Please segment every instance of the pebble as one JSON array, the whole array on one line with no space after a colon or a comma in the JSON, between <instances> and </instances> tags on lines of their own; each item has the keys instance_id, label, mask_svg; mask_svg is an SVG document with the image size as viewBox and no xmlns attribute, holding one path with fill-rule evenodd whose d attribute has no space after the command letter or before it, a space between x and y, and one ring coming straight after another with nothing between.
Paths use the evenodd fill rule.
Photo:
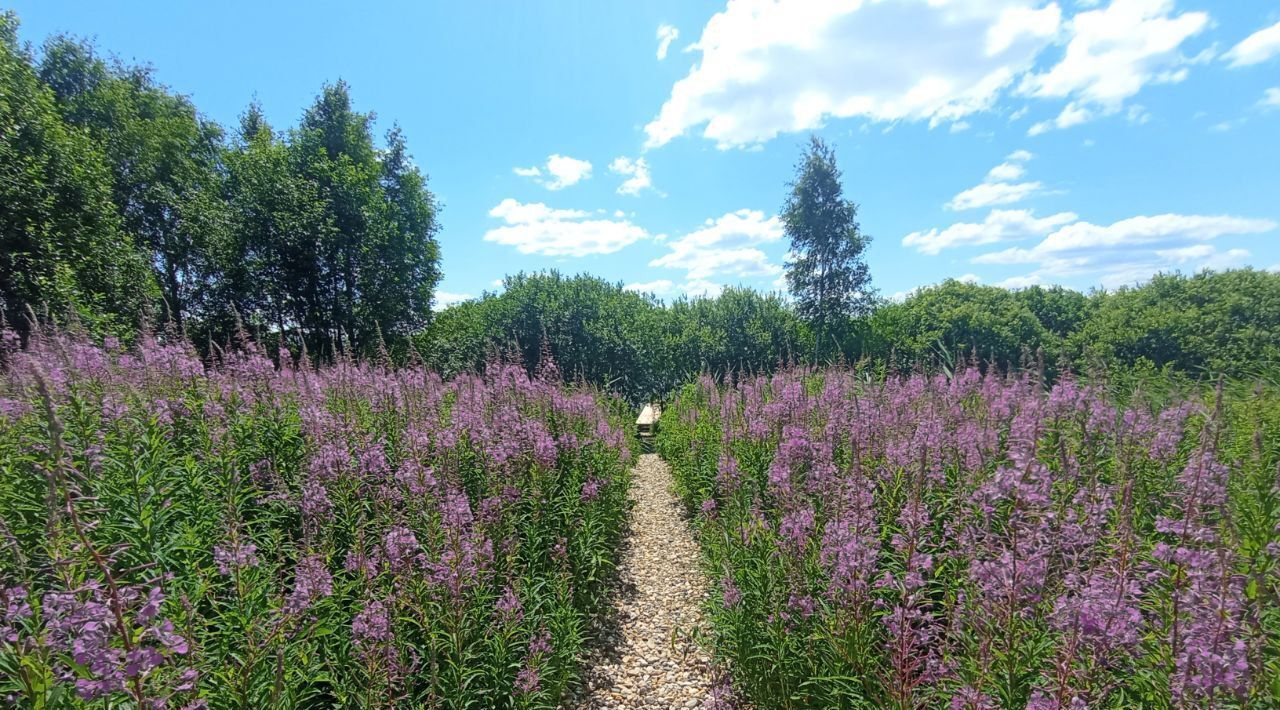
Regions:
<instances>
[{"instance_id":1,"label":"pebble","mask_svg":"<svg viewBox=\"0 0 1280 710\"><path fill-rule=\"evenodd\" d=\"M672 482L667 465L655 454L643 454L633 470L631 497L634 503L629 520L629 543L622 556L619 591L601 630L602 636L583 661L584 681L578 691L567 699L562 707L589 710L612 708L697 708L708 695L714 679L709 654L693 640L696 634L708 635L702 607L708 585L699 567L700 550L671 487Z\"/></svg>"}]
</instances>

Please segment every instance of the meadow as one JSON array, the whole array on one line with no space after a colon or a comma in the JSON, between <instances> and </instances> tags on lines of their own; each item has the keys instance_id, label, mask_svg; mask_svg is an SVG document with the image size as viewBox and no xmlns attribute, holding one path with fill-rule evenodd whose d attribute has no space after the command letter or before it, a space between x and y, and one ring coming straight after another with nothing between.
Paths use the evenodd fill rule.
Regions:
<instances>
[{"instance_id":1,"label":"meadow","mask_svg":"<svg viewBox=\"0 0 1280 710\"><path fill-rule=\"evenodd\" d=\"M685 387L665 414L658 448L671 464L679 493L693 516L714 590L709 601L717 656L730 669L736 692L757 707L978 708L1273 707L1280 702L1280 411L1276 384L1174 387L1153 378L1140 386L1067 376L1049 386L1033 371L1006 375L969 366L952 374L875 376L866 370L798 370L722 384L708 377Z\"/></svg>"},{"instance_id":2,"label":"meadow","mask_svg":"<svg viewBox=\"0 0 1280 710\"><path fill-rule=\"evenodd\" d=\"M180 340L143 339L134 349L57 333L38 333L24 350L7 334L0 397L0 697L6 705L37 707L307 707L349 706L552 707L575 674L587 622L600 603L612 567L625 510L631 444L616 399L560 384L552 371L531 379L520 367L493 365L485 377L463 376L446 383L423 369L341 361L318 369L283 354L279 368L252 344L209 365Z\"/></svg>"},{"instance_id":3,"label":"meadow","mask_svg":"<svg viewBox=\"0 0 1280 710\"><path fill-rule=\"evenodd\" d=\"M691 23L667 66L694 63L652 122L600 112L635 108L657 74L608 64L639 46L580 29L599 4L610 28L651 5L582 3L562 22L534 2L465 20L466 4L340 14L300 6L273 22L179 20L207 4L91 12L40 0L31 34L0 7L0 707L45 708L864 708L1280 708L1280 271L1269 124L1280 87L1226 101L1225 79L1184 82L1224 89L1183 111L1117 91L1151 81L1170 93L1188 75L1280 57L1280 24L1184 52L1173 36L1221 26L1202 9L1173 16L1175 1L902 3L955 30L940 42L887 32L884 65L865 73L805 53L836 48L861 62L876 51L832 33L856 13L907 18L888 3L730 3L695 36ZM908 81L887 113L867 107L899 77L906 44L949 66ZM930 109L988 13L993 24L968 73L987 78ZM717 88L698 104L704 74L767 84L743 106ZM663 410L655 440L632 429L643 404ZM687 131L726 150L656 150ZM653 128L675 114L704 118L654 143ZM1067 54L1054 68L1027 52L1034 40ZM1049 93L1062 112L1016 122ZM659 26L660 62L679 30L656 15ZM125 43L111 50L61 30L98 33ZM758 111L787 119L775 132L750 119ZM127 57L156 46L164 68ZM1107 91L1065 86L1093 73ZM791 175L784 152L807 130ZM759 47L722 60L715 53L755 40ZM297 105L299 82L316 82L313 100ZM1020 60L989 64L1015 44Z\"/></svg>"}]
</instances>

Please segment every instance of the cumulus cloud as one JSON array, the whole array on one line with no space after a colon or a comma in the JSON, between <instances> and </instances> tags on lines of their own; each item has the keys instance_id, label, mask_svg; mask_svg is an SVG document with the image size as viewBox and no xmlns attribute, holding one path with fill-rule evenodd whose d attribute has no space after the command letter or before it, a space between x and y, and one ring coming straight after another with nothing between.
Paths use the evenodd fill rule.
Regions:
<instances>
[{"instance_id":1,"label":"cumulus cloud","mask_svg":"<svg viewBox=\"0 0 1280 710\"><path fill-rule=\"evenodd\" d=\"M592 170L592 164L587 161L552 153L548 158L544 166L517 167L512 170L516 175L533 178L536 182L550 190L559 190L577 183L590 177Z\"/></svg>"},{"instance_id":2,"label":"cumulus cloud","mask_svg":"<svg viewBox=\"0 0 1280 710\"><path fill-rule=\"evenodd\" d=\"M1008 289L1019 289L1045 285L1045 282L1041 276L1037 274L1009 277L993 284L995 286Z\"/></svg>"},{"instance_id":3,"label":"cumulus cloud","mask_svg":"<svg viewBox=\"0 0 1280 710\"><path fill-rule=\"evenodd\" d=\"M709 219L702 228L668 242L670 252L650 262L649 266L683 269L689 282L704 281L714 276L723 275L745 278L775 276L782 272L782 267L770 261L766 254L757 247L781 239L783 231L779 218L775 216L766 218L763 212L743 209L726 214L714 220Z\"/></svg>"},{"instance_id":4,"label":"cumulus cloud","mask_svg":"<svg viewBox=\"0 0 1280 710\"><path fill-rule=\"evenodd\" d=\"M520 253L565 257L580 257L589 255L614 253L633 243L649 236L646 230L624 219L589 218L589 213L577 210L553 209L542 203L522 203L508 197L491 210L488 215L504 220L505 225L486 231L484 240L515 247Z\"/></svg>"},{"instance_id":5,"label":"cumulus cloud","mask_svg":"<svg viewBox=\"0 0 1280 710\"><path fill-rule=\"evenodd\" d=\"M1229 62L1229 66L1235 68L1257 64L1280 55L1280 21L1248 36L1223 55L1223 59Z\"/></svg>"},{"instance_id":6,"label":"cumulus cloud","mask_svg":"<svg viewBox=\"0 0 1280 710\"><path fill-rule=\"evenodd\" d=\"M994 167L988 172L986 182L1003 182L1016 180L1022 177L1025 173L1025 167L1019 163L1007 161Z\"/></svg>"},{"instance_id":7,"label":"cumulus cloud","mask_svg":"<svg viewBox=\"0 0 1280 710\"><path fill-rule=\"evenodd\" d=\"M1251 256L1247 250L1238 248L1221 251L1208 242L1222 237L1261 234L1275 230L1278 225L1275 221L1224 215L1194 215L1165 214L1130 217L1105 226L1079 220L1058 228L1030 249L1016 247L981 255L970 261L983 264L1031 264L1036 270L1017 279L1037 279L1042 283L1074 278L1087 278L1109 288L1144 280L1156 272L1177 269L1194 272L1204 268L1221 269L1241 265Z\"/></svg>"},{"instance_id":8,"label":"cumulus cloud","mask_svg":"<svg viewBox=\"0 0 1280 710\"><path fill-rule=\"evenodd\" d=\"M674 281L666 279L659 279L654 281L646 282L633 283L625 285L623 290L641 293L649 293L660 296L670 293L675 287Z\"/></svg>"},{"instance_id":9,"label":"cumulus cloud","mask_svg":"<svg viewBox=\"0 0 1280 710\"><path fill-rule=\"evenodd\" d=\"M441 308L446 308L459 303L474 299L476 297L471 294L455 293L441 290L435 292L434 299L436 307Z\"/></svg>"},{"instance_id":10,"label":"cumulus cloud","mask_svg":"<svg viewBox=\"0 0 1280 710\"><path fill-rule=\"evenodd\" d=\"M982 223L957 223L940 230L936 228L912 233L903 238L902 244L925 254L935 255L945 249L966 246L982 245L1033 238L1044 237L1055 229L1078 219L1074 213L1064 212L1037 219L1032 210L1004 210L996 209L989 212Z\"/></svg>"},{"instance_id":11,"label":"cumulus cloud","mask_svg":"<svg viewBox=\"0 0 1280 710\"><path fill-rule=\"evenodd\" d=\"M1276 228L1276 223L1267 219L1254 219L1223 215L1216 216L1164 214L1152 216L1138 216L1118 221L1110 225L1102 226L1082 221L1067 225L1051 234L1036 248L1043 253L1056 253L1117 247L1129 247L1163 243L1171 240L1190 241L1206 241L1229 235L1242 235L1268 232Z\"/></svg>"},{"instance_id":12,"label":"cumulus cloud","mask_svg":"<svg viewBox=\"0 0 1280 710\"><path fill-rule=\"evenodd\" d=\"M698 297L717 298L723 291L724 285L702 279L692 279L681 285L680 290L686 295L692 297Z\"/></svg>"},{"instance_id":13,"label":"cumulus cloud","mask_svg":"<svg viewBox=\"0 0 1280 710\"><path fill-rule=\"evenodd\" d=\"M1053 129L1064 129L1090 121L1094 118L1094 113L1087 108L1075 102L1071 102L1066 105L1055 119L1034 123L1028 130L1028 136L1034 136L1039 135Z\"/></svg>"},{"instance_id":14,"label":"cumulus cloud","mask_svg":"<svg viewBox=\"0 0 1280 710\"><path fill-rule=\"evenodd\" d=\"M1005 205L1021 201L1041 190L1044 185L1037 181L1015 183L995 182L986 182L958 193L945 207L954 210L964 210L999 205Z\"/></svg>"},{"instance_id":15,"label":"cumulus cloud","mask_svg":"<svg viewBox=\"0 0 1280 710\"><path fill-rule=\"evenodd\" d=\"M1259 100L1259 106L1268 108L1273 107L1280 107L1280 87L1273 87L1265 90L1263 98Z\"/></svg>"},{"instance_id":16,"label":"cumulus cloud","mask_svg":"<svg viewBox=\"0 0 1280 710\"><path fill-rule=\"evenodd\" d=\"M1043 186L1041 182L1011 182L1025 175L1025 168L1022 163L1031 158L1031 154L1020 150L1009 155L1005 161L990 170L982 183L957 194L944 206L953 210L961 210L1016 203L1040 191Z\"/></svg>"},{"instance_id":17,"label":"cumulus cloud","mask_svg":"<svg viewBox=\"0 0 1280 710\"><path fill-rule=\"evenodd\" d=\"M967 127L966 116L994 108L1002 96L1015 95L1066 102L1055 117L1032 125L1032 135L1068 127L1122 110L1125 102L1149 84L1178 82L1187 78L1189 65L1210 59L1212 52L1189 57L1182 53L1186 42L1210 26L1207 12L1176 12L1173 0L1114 0L1104 7L1083 10L1064 18L1063 3L1038 0L901 0L890 2L863 0L730 0L726 8L712 17L689 50L700 53L700 61L672 87L669 96L645 129L649 148L694 131L723 148L757 145L782 133L820 128L828 119L859 117L872 121L927 121L931 127L947 122L957 131ZM1049 48L1063 46L1063 51L1047 58ZM1262 56L1260 50L1250 50L1248 57Z\"/></svg>"},{"instance_id":18,"label":"cumulus cloud","mask_svg":"<svg viewBox=\"0 0 1280 710\"><path fill-rule=\"evenodd\" d=\"M652 189L652 183L648 165L644 157L633 159L626 157L618 157L609 165L610 171L628 177L617 189L617 193L625 195L637 195L647 189Z\"/></svg>"},{"instance_id":19,"label":"cumulus cloud","mask_svg":"<svg viewBox=\"0 0 1280 710\"><path fill-rule=\"evenodd\" d=\"M1099 113L1110 114L1119 110L1125 101L1150 83L1176 83L1186 78L1185 64L1196 60L1184 57L1179 50L1184 42L1202 31L1209 25L1209 15L1203 12L1174 13L1173 0L1113 0L1107 7L1078 13L1067 22L1069 40L1061 60L1045 71L1026 74L1019 83L1019 93L1039 98L1071 99L1056 119L1035 124L1029 132L1033 135L1055 128L1066 128L1091 120Z\"/></svg>"},{"instance_id":20,"label":"cumulus cloud","mask_svg":"<svg viewBox=\"0 0 1280 710\"><path fill-rule=\"evenodd\" d=\"M664 60L666 57L670 46L673 41L678 38L679 33L677 28L671 25L663 24L658 27L657 34L657 38L659 42L656 55L659 61Z\"/></svg>"},{"instance_id":21,"label":"cumulus cloud","mask_svg":"<svg viewBox=\"0 0 1280 710\"><path fill-rule=\"evenodd\" d=\"M648 147L660 146L700 125L703 135L723 147L751 145L765 141L782 132L813 129L832 117L864 117L874 121L927 120L932 124L955 122L972 113L990 108L1000 93L1027 69L1060 29L1061 11L1057 3L1044 4L1039 0L907 0L892 3L857 0L804 1L730 0L728 6L710 19L692 49L702 56L687 76L677 82L656 117L645 127Z\"/></svg>"}]
</instances>

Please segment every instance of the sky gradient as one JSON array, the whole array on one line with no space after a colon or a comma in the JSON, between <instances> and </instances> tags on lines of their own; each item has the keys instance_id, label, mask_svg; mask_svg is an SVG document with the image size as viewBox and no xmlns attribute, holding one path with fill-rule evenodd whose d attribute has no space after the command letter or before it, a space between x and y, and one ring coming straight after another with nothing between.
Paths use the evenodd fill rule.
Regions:
<instances>
[{"instance_id":1,"label":"sky gradient","mask_svg":"<svg viewBox=\"0 0 1280 710\"><path fill-rule=\"evenodd\" d=\"M1012 287L1056 283L1083 290L1142 282L1154 272L1235 266L1280 269L1280 1L1210 2L1187 0L823 0L816 2L534 2L486 3L184 2L16 0L21 38L36 45L56 31L93 39L105 53L153 66L158 80L191 98L204 115L230 127L255 97L277 130L294 125L325 82L346 79L358 110L376 111L378 135L397 122L442 204L442 304L494 289L505 274L549 268L594 274L666 297L714 292L727 284L779 289L787 244L776 217L808 133L815 132L834 144L848 197L858 202L862 229L875 239L867 254L875 287L891 298L950 277Z\"/></svg>"}]
</instances>

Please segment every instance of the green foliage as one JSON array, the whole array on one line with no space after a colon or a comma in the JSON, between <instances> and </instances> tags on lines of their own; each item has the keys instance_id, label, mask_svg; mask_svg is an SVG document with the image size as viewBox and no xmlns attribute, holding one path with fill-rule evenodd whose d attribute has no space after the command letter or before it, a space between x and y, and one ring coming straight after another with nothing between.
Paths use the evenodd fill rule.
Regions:
<instances>
[{"instance_id":1,"label":"green foliage","mask_svg":"<svg viewBox=\"0 0 1280 710\"><path fill-rule=\"evenodd\" d=\"M794 260L787 264L786 278L800 316L815 323L819 350L824 347L826 327L841 318L869 313L873 302L869 271L862 255L871 239L860 231L857 221L857 205L844 198L840 171L836 165L834 151L816 136L811 136L809 149L796 168L796 177L780 216L790 242Z\"/></svg>"},{"instance_id":2,"label":"green foliage","mask_svg":"<svg viewBox=\"0 0 1280 710\"><path fill-rule=\"evenodd\" d=\"M1095 296L1095 311L1069 339L1084 363L1131 364L1146 361L1158 367L1169 366L1188 373L1224 373L1234 377L1270 370L1280 363L1280 274L1243 269L1220 272L1203 272L1194 276L1158 275L1146 284Z\"/></svg>"},{"instance_id":3,"label":"green foliage","mask_svg":"<svg viewBox=\"0 0 1280 710\"><path fill-rule=\"evenodd\" d=\"M163 313L181 325L183 315L194 309L203 278L209 273L209 243L224 226L219 166L222 143L222 128L201 118L189 100L156 83L148 69L104 62L91 45L58 35L45 43L39 68L42 81L52 89L66 124L82 129L102 150L111 174L111 201L120 217L121 226L145 252L163 292Z\"/></svg>"},{"instance_id":4,"label":"green foliage","mask_svg":"<svg viewBox=\"0 0 1280 710\"><path fill-rule=\"evenodd\" d=\"M1025 353L1043 348L1050 353L1056 350L1054 336L1028 304L1036 301L1010 290L949 280L942 284L920 290L901 303L886 304L870 317L871 345L875 354L892 360L894 365L908 368L914 364L939 362L953 366L958 355L963 351L1005 367L1017 364Z\"/></svg>"},{"instance_id":5,"label":"green foliage","mask_svg":"<svg viewBox=\"0 0 1280 710\"><path fill-rule=\"evenodd\" d=\"M113 207L108 166L92 135L60 120L53 92L37 78L30 55L18 46L16 20L10 12L0 15L0 130L0 300L5 320L25 332L28 308L49 310L57 316L71 315L102 331L127 332L138 324L154 291L143 257L133 249L130 234L121 230L120 220Z\"/></svg>"},{"instance_id":6,"label":"green foliage","mask_svg":"<svg viewBox=\"0 0 1280 710\"><path fill-rule=\"evenodd\" d=\"M346 84L326 85L297 128L277 137L255 106L245 114L237 140L228 143L220 126L200 116L191 101L156 82L149 69L101 59L92 44L57 35L45 43L38 65L18 43L12 14L0 18L4 94L0 96L0 125L19 127L0 133L0 238L2 242L0 289L6 319L25 328L25 310L48 308L55 319L72 313L98 331L123 332L154 312L201 343L227 344L243 324L251 334L303 343L316 355L352 351L370 355L386 344L399 348L428 322L433 291L439 279L438 208L397 127L388 132L384 150L374 145L371 114L354 111Z\"/></svg>"},{"instance_id":7,"label":"green foliage","mask_svg":"<svg viewBox=\"0 0 1280 710\"><path fill-rule=\"evenodd\" d=\"M717 298L681 299L666 307L649 297L588 275L567 277L555 271L507 277L504 292L453 306L440 313L415 344L428 363L446 373L482 368L489 361L516 358L533 373L543 368L548 355L564 375L617 391L634 401L661 396L699 372L765 372L801 357L809 346L807 331L778 295L763 296L749 289L728 288Z\"/></svg>"},{"instance_id":8,"label":"green foliage","mask_svg":"<svg viewBox=\"0 0 1280 710\"><path fill-rule=\"evenodd\" d=\"M479 368L490 358L516 359L535 373L553 361L566 378L584 380L635 398L660 392L667 383L668 372L660 307L650 298L622 289L621 285L584 275L570 278L553 271L535 274L519 274L506 278L502 295L488 295L479 302L462 304L443 313L421 341L430 354L429 362L448 372L457 367Z\"/></svg>"},{"instance_id":9,"label":"green foliage","mask_svg":"<svg viewBox=\"0 0 1280 710\"><path fill-rule=\"evenodd\" d=\"M434 198L425 189L425 181L409 161L399 129L389 133L389 150L380 157L371 135L372 115L354 111L345 82L327 85L288 140L291 169L315 186L322 213L319 228L305 235L303 249L316 257L293 267L302 271L297 278L303 285L297 323L315 346L333 342L342 350L344 338L359 351L369 352L376 343L380 329L384 336L406 335L419 329L426 321L432 292L438 277Z\"/></svg>"},{"instance_id":10,"label":"green foliage","mask_svg":"<svg viewBox=\"0 0 1280 710\"><path fill-rule=\"evenodd\" d=\"M765 372L803 359L812 348L809 331L777 294L762 295L750 289L729 287L716 298L680 299L670 305L665 315L672 359L682 375L683 382L696 373L707 372L718 374Z\"/></svg>"},{"instance_id":11,"label":"green foliage","mask_svg":"<svg viewBox=\"0 0 1280 710\"><path fill-rule=\"evenodd\" d=\"M325 210L316 185L293 171L288 145L274 135L257 105L252 105L242 118L237 144L225 154L226 174L224 188L228 205L229 228L212 246L211 261L217 265L218 277L211 282L201 333L211 338L234 331L236 313L256 327L273 326L277 332L286 332L290 325L312 324L307 320L318 286L318 257L311 235L319 233L326 222ZM319 343L311 342L312 351L316 353Z\"/></svg>"}]
</instances>

